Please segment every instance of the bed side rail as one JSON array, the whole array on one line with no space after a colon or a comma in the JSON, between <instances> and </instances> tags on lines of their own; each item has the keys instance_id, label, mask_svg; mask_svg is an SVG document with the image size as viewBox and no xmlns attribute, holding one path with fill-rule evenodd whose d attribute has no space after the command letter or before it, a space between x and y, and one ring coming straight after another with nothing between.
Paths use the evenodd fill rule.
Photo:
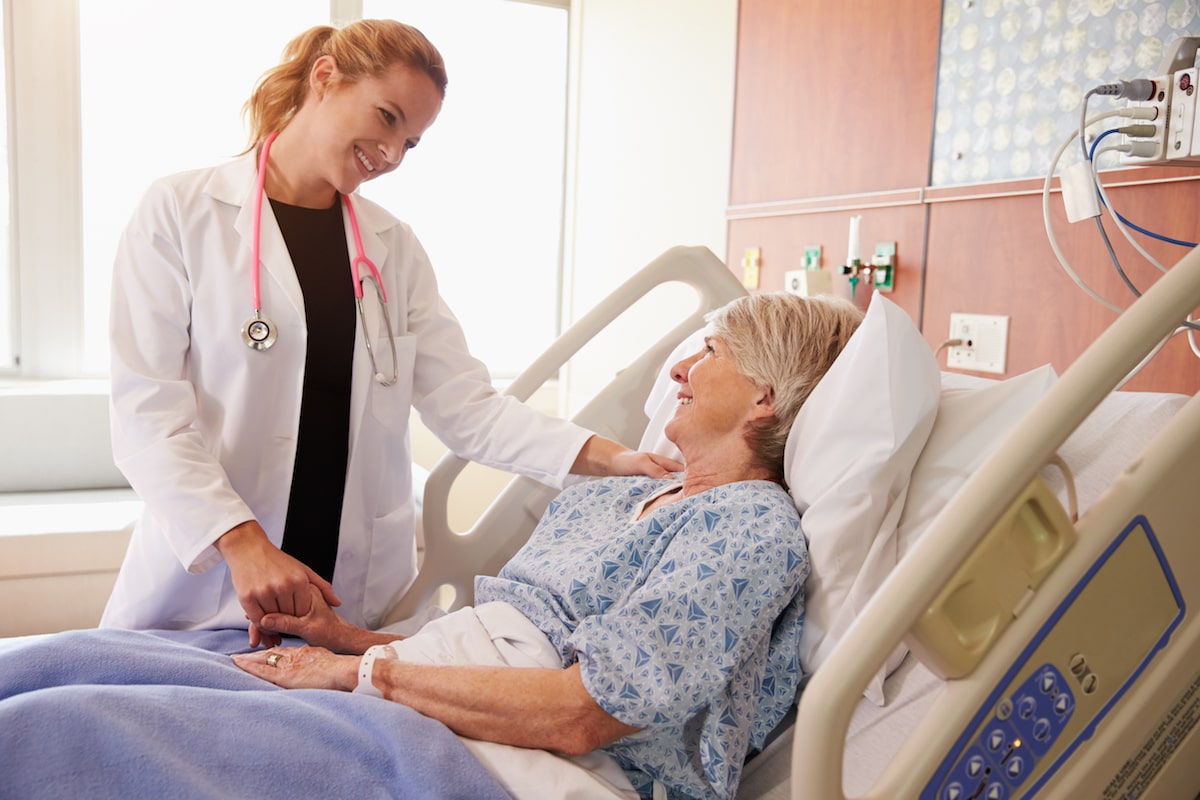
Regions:
<instances>
[{"instance_id":1,"label":"bed side rail","mask_svg":"<svg viewBox=\"0 0 1200 800\"><path fill-rule=\"evenodd\" d=\"M1139 362L1200 303L1200 248L1190 251L1086 350L948 504L869 603L825 665L810 680L799 703L793 749L791 793L792 798L843 798L844 742L853 712L872 675L902 640L987 533L1079 425ZM867 796L894 798L914 795L914 764L904 770L890 768ZM1155 439L1156 443L1197 426L1200 399L1194 398L1179 416L1191 415L1188 420L1175 420ZM1029 609L1051 607L1060 600L1046 596L1037 599Z\"/></svg>"},{"instance_id":2,"label":"bed side rail","mask_svg":"<svg viewBox=\"0 0 1200 800\"><path fill-rule=\"evenodd\" d=\"M635 447L648 421L643 410L645 399L664 361L679 342L704 324L704 314L747 292L721 260L705 247L677 247L670 249L628 279L563 334L510 385L506 392L524 402L592 339L654 288L667 283L684 283L697 290L697 308L613 378L605 388L572 418L575 422L598 433ZM524 477L514 478L468 531L458 534L449 527L448 505L451 488L469 462L449 452L439 461L426 480L421 518L426 550L417 580L388 614L384 624L406 619L436 600L440 587L449 586L455 593L447 611L472 603L474 578L478 574L494 574L524 543L557 490Z\"/></svg>"}]
</instances>

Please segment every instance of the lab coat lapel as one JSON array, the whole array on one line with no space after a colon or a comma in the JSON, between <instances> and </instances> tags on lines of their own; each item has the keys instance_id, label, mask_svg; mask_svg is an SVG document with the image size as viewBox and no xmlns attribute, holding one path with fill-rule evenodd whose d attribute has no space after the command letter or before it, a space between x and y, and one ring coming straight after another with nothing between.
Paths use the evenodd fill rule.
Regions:
<instances>
[{"instance_id":1,"label":"lab coat lapel","mask_svg":"<svg viewBox=\"0 0 1200 800\"><path fill-rule=\"evenodd\" d=\"M284 313L282 309L273 308L269 297L277 293L271 291L269 283L273 282L291 305L297 317L304 319L302 292L285 243L268 201L264 195L261 211L260 252L260 278L263 308L263 314L281 324ZM254 205L256 185L256 168L253 151L216 170L206 189L213 196L221 201L240 207L233 226L242 243L239 251L246 253L246 263L250 265L256 219Z\"/></svg>"},{"instance_id":2,"label":"lab coat lapel","mask_svg":"<svg viewBox=\"0 0 1200 800\"><path fill-rule=\"evenodd\" d=\"M269 316L267 296L269 292L267 283L270 279L279 287L300 319L305 319L302 291L288 250L268 200L264 198L261 211L260 254L261 264L264 271L261 281L264 307L264 314ZM248 247L252 241L254 216L252 187L237 223L238 232L244 234ZM243 217L249 224L243 233L242 225Z\"/></svg>"}]
</instances>

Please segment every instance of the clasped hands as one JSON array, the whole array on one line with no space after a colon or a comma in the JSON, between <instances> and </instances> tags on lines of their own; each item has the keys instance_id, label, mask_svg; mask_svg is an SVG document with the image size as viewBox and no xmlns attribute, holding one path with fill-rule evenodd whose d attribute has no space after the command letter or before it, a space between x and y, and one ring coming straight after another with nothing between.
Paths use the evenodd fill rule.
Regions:
<instances>
[{"instance_id":1,"label":"clasped hands","mask_svg":"<svg viewBox=\"0 0 1200 800\"><path fill-rule=\"evenodd\" d=\"M401 638L393 634L377 634L357 627L345 621L334 612L317 586L310 584L308 610L300 615L277 612L262 615L258 623L261 636L278 640L283 635L296 636L307 642L308 646L266 649L233 655L233 661L243 670L285 688L316 688L349 691L355 689L360 654L372 644L388 642Z\"/></svg>"}]
</instances>

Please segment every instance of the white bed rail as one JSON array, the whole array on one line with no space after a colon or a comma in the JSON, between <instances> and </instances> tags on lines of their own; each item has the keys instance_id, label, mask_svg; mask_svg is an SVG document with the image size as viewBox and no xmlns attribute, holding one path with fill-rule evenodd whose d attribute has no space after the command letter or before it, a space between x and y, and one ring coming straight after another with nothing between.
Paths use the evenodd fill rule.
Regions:
<instances>
[{"instance_id":1,"label":"white bed rail","mask_svg":"<svg viewBox=\"0 0 1200 800\"><path fill-rule=\"evenodd\" d=\"M524 401L567 363L580 349L637 302L661 284L680 283L693 287L698 295L696 309L638 357L572 419L597 433L635 447L648 421L643 410L644 401L665 359L683 338L703 326L705 313L747 293L724 263L705 247L674 247L637 272L563 334L509 386L506 393ZM509 484L468 531L458 534L449 526L448 507L451 488L468 462L451 453L441 458L426 480L422 511L422 525L425 541L424 559L417 580L387 615L386 625L412 616L435 600L440 587L449 586L455 593L448 610L472 603L474 575L495 574L527 538L556 491L528 478L517 478Z\"/></svg>"},{"instance_id":2,"label":"white bed rail","mask_svg":"<svg viewBox=\"0 0 1200 800\"><path fill-rule=\"evenodd\" d=\"M791 797L808 800L846 797L843 786L844 748L852 713L872 675L901 641L999 517L1038 474L1074 430L1144 357L1200 303L1200 249L1193 249L1110 326L1065 372L1018 428L962 487L869 603L825 665L812 677L799 702L792 756ZM917 795L938 764L931 754L922 767L912 762L899 769L894 762L865 797L893 799ZM1169 439L1187 426L1200 431L1200 398L1194 398L1179 416L1190 418L1156 438ZM1179 443L1170 458L1185 458L1187 444ZM1057 601L1039 597L1041 607ZM1187 636L1184 646L1196 649Z\"/></svg>"}]
</instances>

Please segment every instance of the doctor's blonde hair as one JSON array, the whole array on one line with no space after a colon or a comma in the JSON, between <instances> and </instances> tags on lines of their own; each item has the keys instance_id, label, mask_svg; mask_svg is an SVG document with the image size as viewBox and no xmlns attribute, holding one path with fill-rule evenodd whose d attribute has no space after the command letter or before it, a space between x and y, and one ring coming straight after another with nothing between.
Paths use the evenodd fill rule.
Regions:
<instances>
[{"instance_id":1,"label":"doctor's blonde hair","mask_svg":"<svg viewBox=\"0 0 1200 800\"><path fill-rule=\"evenodd\" d=\"M309 74L318 58L327 55L332 57L343 82L353 83L363 78L381 75L398 63L428 75L443 98L448 81L444 62L440 53L418 29L395 20L357 20L341 28L323 25L313 27L296 37L285 47L280 64L264 73L244 107L244 114L249 118L250 142L245 152L254 148L273 132L283 130L307 98Z\"/></svg>"},{"instance_id":2,"label":"doctor's blonde hair","mask_svg":"<svg viewBox=\"0 0 1200 800\"><path fill-rule=\"evenodd\" d=\"M842 351L863 319L863 313L848 300L830 295L820 295L806 298L782 292L756 294L736 300L708 315L713 335L723 340L728 347L739 372L758 385L771 390L774 406L774 416L749 424L745 439L760 461L782 483L784 450L793 421L803 404Z\"/></svg>"}]
</instances>

